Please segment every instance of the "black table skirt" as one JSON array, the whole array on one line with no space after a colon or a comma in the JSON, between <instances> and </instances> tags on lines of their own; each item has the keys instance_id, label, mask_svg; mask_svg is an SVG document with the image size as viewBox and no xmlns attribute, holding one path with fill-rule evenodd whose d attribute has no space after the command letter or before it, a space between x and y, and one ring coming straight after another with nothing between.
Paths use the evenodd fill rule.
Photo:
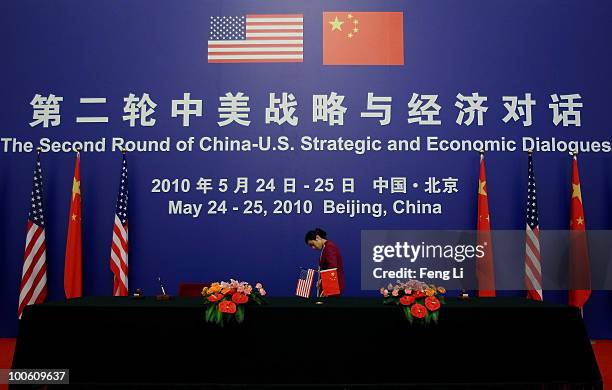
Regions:
<instances>
[{"instance_id":1,"label":"black table skirt","mask_svg":"<svg viewBox=\"0 0 612 390\"><path fill-rule=\"evenodd\" d=\"M473 299L469 301L448 299L441 312L439 324L430 326L409 325L399 307L382 304L380 299L339 298L326 300L323 305L297 298L270 298L270 305L247 307L245 323L221 328L204 321L203 301L199 298L176 298L170 301L107 297L88 297L27 307L21 321L13 364L13 368L69 368L71 384L114 388L150 385L253 385L286 387L290 385L334 385L340 389L366 384L374 388L430 387L445 388L452 387L549 388L602 389L602 381L580 313L576 308L512 298Z\"/></svg>"}]
</instances>

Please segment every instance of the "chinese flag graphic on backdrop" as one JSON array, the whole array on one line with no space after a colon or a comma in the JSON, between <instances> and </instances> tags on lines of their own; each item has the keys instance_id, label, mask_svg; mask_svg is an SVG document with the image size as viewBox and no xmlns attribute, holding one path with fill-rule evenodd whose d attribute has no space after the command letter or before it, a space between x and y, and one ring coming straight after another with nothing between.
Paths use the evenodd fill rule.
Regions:
<instances>
[{"instance_id":1,"label":"chinese flag graphic on backdrop","mask_svg":"<svg viewBox=\"0 0 612 390\"><path fill-rule=\"evenodd\" d=\"M404 65L403 18L403 12L323 12L323 65Z\"/></svg>"}]
</instances>

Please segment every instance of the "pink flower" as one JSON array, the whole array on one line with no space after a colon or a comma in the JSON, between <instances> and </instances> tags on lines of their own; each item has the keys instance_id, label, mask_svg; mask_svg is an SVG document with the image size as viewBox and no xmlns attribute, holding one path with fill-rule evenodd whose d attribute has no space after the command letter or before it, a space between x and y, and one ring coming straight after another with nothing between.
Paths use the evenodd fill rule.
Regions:
<instances>
[{"instance_id":1,"label":"pink flower","mask_svg":"<svg viewBox=\"0 0 612 390\"><path fill-rule=\"evenodd\" d=\"M397 297L399 293L399 290L397 289L393 289L392 294L394 297Z\"/></svg>"},{"instance_id":2,"label":"pink flower","mask_svg":"<svg viewBox=\"0 0 612 390\"><path fill-rule=\"evenodd\" d=\"M263 287L261 283L257 283L255 287L256 287L256 288L261 290Z\"/></svg>"},{"instance_id":3,"label":"pink flower","mask_svg":"<svg viewBox=\"0 0 612 390\"><path fill-rule=\"evenodd\" d=\"M390 292L386 289L384 289L383 294L384 297L388 297L389 293Z\"/></svg>"},{"instance_id":4,"label":"pink flower","mask_svg":"<svg viewBox=\"0 0 612 390\"><path fill-rule=\"evenodd\" d=\"M265 296L266 295L266 291L262 288L261 289L260 287L259 292L261 296Z\"/></svg>"}]
</instances>

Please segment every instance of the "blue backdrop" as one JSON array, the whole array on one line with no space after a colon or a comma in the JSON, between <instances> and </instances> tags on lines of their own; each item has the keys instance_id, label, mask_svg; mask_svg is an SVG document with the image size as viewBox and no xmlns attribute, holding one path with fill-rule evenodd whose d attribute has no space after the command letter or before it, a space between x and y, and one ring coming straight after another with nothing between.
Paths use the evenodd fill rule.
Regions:
<instances>
[{"instance_id":1,"label":"blue backdrop","mask_svg":"<svg viewBox=\"0 0 612 390\"><path fill-rule=\"evenodd\" d=\"M474 139L531 137L610 141L609 110L612 21L612 3L601 1L450 1L200 1L27 1L4 1L0 6L0 34L4 51L0 65L0 136L35 142L44 137L60 141L122 137L141 140L211 136L245 138L286 135L296 147L301 136L403 138L434 135L445 138ZM304 152L297 149L289 152L178 153L130 153L130 288L142 287L149 294L157 293L156 276L161 275L172 293L180 281L207 281L234 277L264 284L271 295L292 295L300 266L315 266L319 255L303 245L304 232L317 226L326 229L345 257L347 295L372 295L360 290L360 231L364 229L472 229L476 226L477 152L377 152L361 156L342 152ZM207 64L209 17L253 14L300 13L304 15L304 63ZM322 66L322 11L403 11L405 66ZM121 155L108 151L101 153L83 153L81 163L83 210L84 295L111 295L112 286L109 257ZM34 154L1 151L0 162L0 337L17 335L16 313ZM324 215L316 205L312 214L252 216L235 213L194 217L168 215L168 200L204 202L214 199L239 204L246 199L263 200L270 208L274 199L310 199L318 206L323 199L391 202L401 198L443 203L443 215L390 215L379 219L367 216ZM273 178L293 177L312 186L315 178L355 177L356 194L299 192L295 194L272 193L226 194L160 194L151 192L153 178L190 178L193 185L201 177L234 178L239 176ZM45 189L49 300L63 299L63 266L74 153L43 153L42 159ZM492 228L497 229L524 229L527 154L519 152L487 152L486 161ZM568 226L571 162L567 152L536 153L534 159L539 192L541 229L564 229ZM582 153L579 161L587 226L592 229L610 229L612 187L610 153ZM372 191L372 178L402 176L422 184L429 176L459 178L459 193L446 196L413 191L401 197ZM612 294L596 291L584 310L591 337L612 339ZM241 91L250 97L250 126L217 126L218 96ZM292 92L298 100L299 126L264 124L269 92ZM343 127L311 122L312 95L334 92L346 96ZM409 126L407 104L413 92L439 95L441 126ZM146 91L157 104L154 127L132 127L122 120L124 99L130 92L140 96ZM582 94L581 127L554 125L548 105L552 94ZM474 92L488 97L484 126L457 126L456 94ZM35 94L63 96L60 126L28 126L34 114L30 102ZM503 123L502 95L523 96L528 91L536 100L531 128L516 122ZM393 116L390 126L379 126L375 119L361 118L368 92L393 97ZM181 98L185 91L204 102L204 114L183 128L180 118L171 118L171 100ZM109 124L75 124L75 116L109 116ZM81 97L107 97L107 104L89 107L78 103ZM564 292L547 292L544 298L566 302Z\"/></svg>"}]
</instances>

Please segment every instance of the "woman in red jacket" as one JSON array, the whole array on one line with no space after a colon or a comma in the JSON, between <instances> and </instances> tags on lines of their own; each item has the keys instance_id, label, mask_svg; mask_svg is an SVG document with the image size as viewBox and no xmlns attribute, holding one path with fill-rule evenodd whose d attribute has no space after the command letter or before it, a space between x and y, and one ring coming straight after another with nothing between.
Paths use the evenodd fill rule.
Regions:
<instances>
[{"instance_id":1,"label":"woman in red jacket","mask_svg":"<svg viewBox=\"0 0 612 390\"><path fill-rule=\"evenodd\" d=\"M344 290L344 277L342 256L337 245L330 240L328 240L326 232L319 228L307 232L305 238L306 244L313 249L321 251L319 263L319 270L323 270L337 268L337 270L340 293ZM325 292L321 290L321 280L319 279L317 283L317 291L319 292L318 296L325 296Z\"/></svg>"}]
</instances>

